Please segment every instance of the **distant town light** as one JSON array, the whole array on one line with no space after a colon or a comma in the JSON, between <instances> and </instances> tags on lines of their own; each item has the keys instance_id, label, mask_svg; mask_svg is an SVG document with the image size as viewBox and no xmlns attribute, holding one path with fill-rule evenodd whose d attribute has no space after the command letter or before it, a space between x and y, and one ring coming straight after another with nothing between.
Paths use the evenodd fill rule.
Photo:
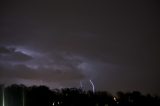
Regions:
<instances>
[{"instance_id":1,"label":"distant town light","mask_svg":"<svg viewBox=\"0 0 160 106\"><path fill-rule=\"evenodd\" d=\"M1 105L5 106L5 88L3 87L2 95L3 101L2 99L3 104Z\"/></svg>"},{"instance_id":2,"label":"distant town light","mask_svg":"<svg viewBox=\"0 0 160 106\"><path fill-rule=\"evenodd\" d=\"M114 101L117 101L117 98L115 97L113 97Z\"/></svg>"}]
</instances>

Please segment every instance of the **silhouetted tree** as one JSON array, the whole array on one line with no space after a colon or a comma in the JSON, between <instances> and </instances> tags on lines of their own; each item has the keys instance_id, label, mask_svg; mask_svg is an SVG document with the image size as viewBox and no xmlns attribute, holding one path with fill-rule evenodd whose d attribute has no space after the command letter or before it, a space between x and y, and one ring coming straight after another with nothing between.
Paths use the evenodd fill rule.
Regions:
<instances>
[{"instance_id":1,"label":"silhouetted tree","mask_svg":"<svg viewBox=\"0 0 160 106\"><path fill-rule=\"evenodd\" d=\"M0 106L2 106L2 102L3 104L2 100L3 102L3 92L2 94L3 90L3 85L0 85Z\"/></svg>"},{"instance_id":2,"label":"silhouetted tree","mask_svg":"<svg viewBox=\"0 0 160 106\"><path fill-rule=\"evenodd\" d=\"M13 85L11 86L10 86L6 88L5 89L5 106L22 106L23 104L23 96L22 91L23 93L23 87L22 86L24 85Z\"/></svg>"},{"instance_id":3,"label":"silhouetted tree","mask_svg":"<svg viewBox=\"0 0 160 106\"><path fill-rule=\"evenodd\" d=\"M150 95L145 96L140 93L141 92L135 91L131 93L130 92L126 93L120 92L117 93L118 99L118 106L160 106L160 99L157 95L157 97L154 97Z\"/></svg>"},{"instance_id":4,"label":"silhouetted tree","mask_svg":"<svg viewBox=\"0 0 160 106\"><path fill-rule=\"evenodd\" d=\"M115 97L109 93L108 92L100 91L96 92L88 91L87 92L82 90L83 89L71 88L67 88L59 90L59 89L50 90L48 87L44 86L37 86L27 87L23 85L12 85L5 88L5 106L160 106L160 98L159 96L143 95L139 92L138 91L123 93L125 92L117 92L117 96ZM4 87L3 85L0 85L0 106L2 106L2 99Z\"/></svg>"},{"instance_id":5,"label":"silhouetted tree","mask_svg":"<svg viewBox=\"0 0 160 106\"><path fill-rule=\"evenodd\" d=\"M50 89L44 86L40 86L38 87L34 86L29 88L28 89L26 97L26 106L52 106L53 100L52 92L49 90Z\"/></svg>"}]
</instances>

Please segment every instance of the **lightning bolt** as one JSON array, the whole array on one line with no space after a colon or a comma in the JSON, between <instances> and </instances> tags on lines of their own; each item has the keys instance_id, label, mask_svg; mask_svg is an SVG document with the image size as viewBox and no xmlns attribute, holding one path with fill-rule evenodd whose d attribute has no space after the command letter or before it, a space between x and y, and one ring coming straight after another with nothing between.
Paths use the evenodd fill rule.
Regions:
<instances>
[{"instance_id":1,"label":"lightning bolt","mask_svg":"<svg viewBox=\"0 0 160 106\"><path fill-rule=\"evenodd\" d=\"M92 81L93 80L89 80L92 86L93 94L95 91L95 87Z\"/></svg>"},{"instance_id":2,"label":"lightning bolt","mask_svg":"<svg viewBox=\"0 0 160 106\"><path fill-rule=\"evenodd\" d=\"M82 81L80 81L80 88L83 89Z\"/></svg>"}]
</instances>

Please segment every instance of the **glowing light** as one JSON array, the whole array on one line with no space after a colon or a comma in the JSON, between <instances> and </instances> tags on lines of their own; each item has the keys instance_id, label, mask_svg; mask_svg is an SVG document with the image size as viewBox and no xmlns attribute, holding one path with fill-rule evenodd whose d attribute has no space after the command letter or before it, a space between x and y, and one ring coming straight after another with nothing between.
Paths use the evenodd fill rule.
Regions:
<instances>
[{"instance_id":1,"label":"glowing light","mask_svg":"<svg viewBox=\"0 0 160 106\"><path fill-rule=\"evenodd\" d=\"M113 97L114 101L118 104L120 102L118 102L116 97Z\"/></svg>"},{"instance_id":2,"label":"glowing light","mask_svg":"<svg viewBox=\"0 0 160 106\"><path fill-rule=\"evenodd\" d=\"M5 106L5 88L3 87L2 95L3 101L2 100L3 104L1 105Z\"/></svg>"},{"instance_id":3,"label":"glowing light","mask_svg":"<svg viewBox=\"0 0 160 106\"><path fill-rule=\"evenodd\" d=\"M93 80L89 80L92 86L93 93L94 91L95 93L95 87L92 81Z\"/></svg>"},{"instance_id":4,"label":"glowing light","mask_svg":"<svg viewBox=\"0 0 160 106\"><path fill-rule=\"evenodd\" d=\"M54 101L52 105L54 106L55 105Z\"/></svg>"},{"instance_id":5,"label":"glowing light","mask_svg":"<svg viewBox=\"0 0 160 106\"><path fill-rule=\"evenodd\" d=\"M114 101L117 101L116 97L113 97Z\"/></svg>"}]
</instances>

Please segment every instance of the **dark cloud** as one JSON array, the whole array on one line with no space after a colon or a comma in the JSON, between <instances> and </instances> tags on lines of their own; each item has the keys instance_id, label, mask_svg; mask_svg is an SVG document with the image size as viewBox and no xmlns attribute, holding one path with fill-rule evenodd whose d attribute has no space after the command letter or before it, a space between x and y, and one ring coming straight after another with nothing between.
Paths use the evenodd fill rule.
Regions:
<instances>
[{"instance_id":1,"label":"dark cloud","mask_svg":"<svg viewBox=\"0 0 160 106\"><path fill-rule=\"evenodd\" d=\"M65 1L67 0L58 1L48 0L44 1L40 0L37 2L36 0L28 1L11 0L2 2L0 7L2 11L0 18L0 59L1 71L1 77L10 76L7 78L13 77L17 81L26 83L23 79L29 80L27 84L32 82L31 80L37 81L39 80L51 81L56 82L58 87L58 81L63 83L63 84L72 86L72 83L77 83L81 80L93 79L97 89L100 89L113 91L126 89L129 90L139 89L145 92L158 92L159 73L160 53L159 45L160 45L159 39L160 31L159 26L160 22L159 7L159 2L156 0L148 1L150 0L132 1L125 0L119 1L105 1L107 0L97 1L94 0L90 1ZM15 74L9 74L12 70ZM51 83L46 85L52 85Z\"/></svg>"},{"instance_id":2,"label":"dark cloud","mask_svg":"<svg viewBox=\"0 0 160 106\"><path fill-rule=\"evenodd\" d=\"M79 71L68 70L64 72L64 70L60 70L48 69L42 69L44 68L36 69L32 69L24 65L18 64L20 65L12 66L9 65L5 66L0 66L1 70L0 74L1 78L10 78L30 80L39 80L52 82L63 81L72 80L76 80L84 78L84 74L83 76Z\"/></svg>"},{"instance_id":3,"label":"dark cloud","mask_svg":"<svg viewBox=\"0 0 160 106\"><path fill-rule=\"evenodd\" d=\"M4 47L0 47L0 54L6 54L7 52L7 54L11 52L12 51Z\"/></svg>"},{"instance_id":4,"label":"dark cloud","mask_svg":"<svg viewBox=\"0 0 160 106\"><path fill-rule=\"evenodd\" d=\"M66 53L56 52L58 51L52 52L38 52L27 49L24 47L17 47L19 46L11 47L4 47L4 46L0 48L0 53L1 57L0 64L0 73L1 83L5 83L3 82L10 83L15 83L18 81L23 79L24 83L29 80L40 81L38 80L43 81L47 83L55 83L59 82L59 84L64 83L64 81L78 81L82 79L85 79L86 75L78 68L78 66L81 62L81 60L75 56L64 54ZM12 78L12 82L11 80Z\"/></svg>"},{"instance_id":5,"label":"dark cloud","mask_svg":"<svg viewBox=\"0 0 160 106\"><path fill-rule=\"evenodd\" d=\"M0 55L1 61L27 61L31 59L32 59L32 57L28 55L18 51L16 51L16 48L10 47L6 47L2 46L1 48L0 46Z\"/></svg>"}]
</instances>

